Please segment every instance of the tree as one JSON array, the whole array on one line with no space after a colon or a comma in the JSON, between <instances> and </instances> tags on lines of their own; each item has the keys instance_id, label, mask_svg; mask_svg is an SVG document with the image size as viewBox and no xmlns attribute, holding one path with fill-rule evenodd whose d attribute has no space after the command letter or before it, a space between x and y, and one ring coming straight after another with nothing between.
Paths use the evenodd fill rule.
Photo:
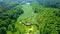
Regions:
<instances>
[{"instance_id":1,"label":"tree","mask_svg":"<svg viewBox=\"0 0 60 34\"><path fill-rule=\"evenodd\" d=\"M32 8L34 11L34 13L39 13L40 12L40 8L41 8L38 2L34 1L36 2L32 2L31 4Z\"/></svg>"},{"instance_id":2,"label":"tree","mask_svg":"<svg viewBox=\"0 0 60 34\"><path fill-rule=\"evenodd\" d=\"M1 27L3 28L0 28L0 34L8 34L5 32L7 32L5 27Z\"/></svg>"},{"instance_id":3,"label":"tree","mask_svg":"<svg viewBox=\"0 0 60 34\"><path fill-rule=\"evenodd\" d=\"M60 10L59 9L51 8L45 8L44 11L42 11L38 14L36 18L37 18L37 20L40 25L40 34L58 34L59 33L60 34L59 31L60 33L60 26L59 28L60 24L60 20L59 22L60 18L60 15L59 17L60 13ZM43 10L43 9L42 8L42 10Z\"/></svg>"}]
</instances>

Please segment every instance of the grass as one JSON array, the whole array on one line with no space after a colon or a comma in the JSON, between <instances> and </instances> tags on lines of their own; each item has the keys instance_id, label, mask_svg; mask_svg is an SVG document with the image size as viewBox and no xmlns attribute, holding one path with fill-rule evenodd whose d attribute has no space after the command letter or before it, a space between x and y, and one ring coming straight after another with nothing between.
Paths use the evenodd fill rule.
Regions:
<instances>
[{"instance_id":1,"label":"grass","mask_svg":"<svg viewBox=\"0 0 60 34\"><path fill-rule=\"evenodd\" d=\"M33 10L31 6L29 4L25 4L21 6L23 6L22 10L23 8L24 12L22 15L20 15L18 19L17 18L17 23L16 23L17 25L16 26L20 29L21 29L22 25L21 27L22 24L18 25L18 24L20 21L21 19L22 21L22 22L26 23L26 21L30 21L30 23L34 24L32 23L36 23L35 19L36 15ZM27 34L28 33L30 28L28 27L32 27L33 30L32 30L31 34L35 34L33 33L37 31L37 27L34 25L32 26L23 26L22 30L23 29L24 27L26 31L24 32ZM21 31L21 30L20 30L20 31Z\"/></svg>"}]
</instances>

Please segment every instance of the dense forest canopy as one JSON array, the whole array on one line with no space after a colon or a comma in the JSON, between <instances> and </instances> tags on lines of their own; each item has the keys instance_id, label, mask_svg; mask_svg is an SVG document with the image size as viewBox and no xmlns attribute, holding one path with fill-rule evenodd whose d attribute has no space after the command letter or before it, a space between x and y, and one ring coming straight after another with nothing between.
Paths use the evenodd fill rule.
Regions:
<instances>
[{"instance_id":1,"label":"dense forest canopy","mask_svg":"<svg viewBox=\"0 0 60 34\"><path fill-rule=\"evenodd\" d=\"M37 0L40 4L46 7L58 8L60 8L59 5L60 7L60 0Z\"/></svg>"},{"instance_id":2,"label":"dense forest canopy","mask_svg":"<svg viewBox=\"0 0 60 34\"><path fill-rule=\"evenodd\" d=\"M0 34L60 34L60 0L0 0Z\"/></svg>"}]
</instances>

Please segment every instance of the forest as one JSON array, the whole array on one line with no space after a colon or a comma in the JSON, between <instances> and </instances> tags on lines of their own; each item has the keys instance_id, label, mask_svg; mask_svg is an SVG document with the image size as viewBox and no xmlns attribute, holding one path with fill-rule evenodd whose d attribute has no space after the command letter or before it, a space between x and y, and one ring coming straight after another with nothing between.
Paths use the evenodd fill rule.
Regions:
<instances>
[{"instance_id":1,"label":"forest","mask_svg":"<svg viewBox=\"0 0 60 34\"><path fill-rule=\"evenodd\" d=\"M0 0L0 34L60 34L60 0Z\"/></svg>"}]
</instances>

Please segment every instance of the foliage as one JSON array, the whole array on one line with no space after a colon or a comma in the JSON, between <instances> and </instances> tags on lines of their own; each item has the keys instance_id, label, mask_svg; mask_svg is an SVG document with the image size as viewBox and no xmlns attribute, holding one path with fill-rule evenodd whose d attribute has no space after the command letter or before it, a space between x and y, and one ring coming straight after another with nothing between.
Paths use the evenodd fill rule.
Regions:
<instances>
[{"instance_id":1,"label":"foliage","mask_svg":"<svg viewBox=\"0 0 60 34\"><path fill-rule=\"evenodd\" d=\"M35 34L39 33L38 34L60 34L60 10L59 9L60 9L60 2L56 1L53 2L53 0L50 0L50 1L49 0L44 1L42 0L42 3L40 2L40 6L38 2L36 2L36 0L30 4L30 5L25 3L25 2L20 3L19 0L18 0L18 3L17 0L5 0L2 2L0 1L0 34L7 34L8 33L8 34L27 34L27 33L34 34L35 31ZM33 31L31 30L31 27L32 27ZM36 19L35 16L36 16ZM49 7L47 8L47 7ZM36 20L38 20L36 21ZM28 32L28 31L30 31ZM13 1L14 1L14 2ZM22 14L22 15L21 15ZM36 15L37 15L37 16ZM21 24L20 24L21 23ZM28 25L27 24L28 24ZM29 24L30 24L30 25ZM30 29L30 30L29 29ZM40 32L40 33L39 32Z\"/></svg>"},{"instance_id":2,"label":"foliage","mask_svg":"<svg viewBox=\"0 0 60 34\"><path fill-rule=\"evenodd\" d=\"M8 30L9 31L13 32L13 33L17 31L15 27L15 23L17 19L19 16L20 15L24 12L23 11L21 7L22 6L18 6L18 8L16 5L16 7L6 11L7 12L2 11L5 9L0 8L0 32L1 34L6 34ZM4 32L5 33L3 33L3 32Z\"/></svg>"},{"instance_id":3,"label":"foliage","mask_svg":"<svg viewBox=\"0 0 60 34\"><path fill-rule=\"evenodd\" d=\"M39 13L40 11L41 6L40 6L38 2L35 1L31 3L32 8L34 11L34 13Z\"/></svg>"},{"instance_id":4,"label":"foliage","mask_svg":"<svg viewBox=\"0 0 60 34\"><path fill-rule=\"evenodd\" d=\"M40 25L40 34L60 34L59 31L60 33L60 10L59 9L51 8L43 8L45 9L41 11L37 16L37 20Z\"/></svg>"},{"instance_id":5,"label":"foliage","mask_svg":"<svg viewBox=\"0 0 60 34\"><path fill-rule=\"evenodd\" d=\"M59 8L60 6L59 7L60 1L60 0L36 0L40 3L39 4L45 7L54 8Z\"/></svg>"}]
</instances>

